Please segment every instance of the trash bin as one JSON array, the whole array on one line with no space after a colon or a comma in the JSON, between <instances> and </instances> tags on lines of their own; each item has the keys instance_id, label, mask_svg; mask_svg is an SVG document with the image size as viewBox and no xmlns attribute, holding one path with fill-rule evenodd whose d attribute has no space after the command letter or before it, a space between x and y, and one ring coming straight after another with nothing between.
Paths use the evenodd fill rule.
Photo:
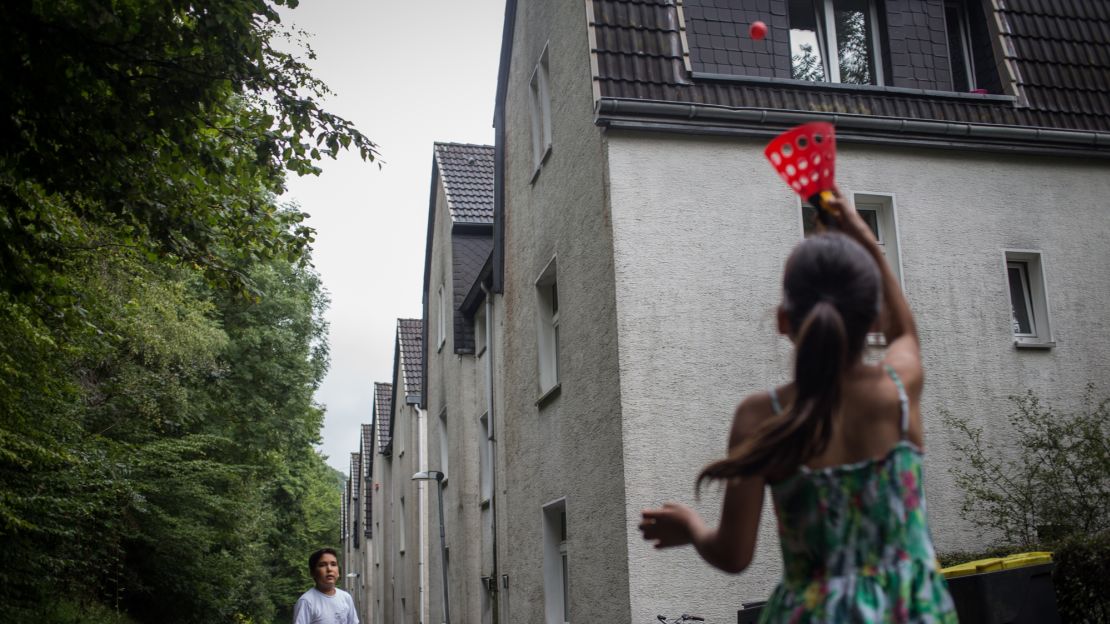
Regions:
<instances>
[{"instance_id":1,"label":"trash bin","mask_svg":"<svg viewBox=\"0 0 1110 624\"><path fill-rule=\"evenodd\" d=\"M985 559L943 569L960 621L987 624L1060 624L1051 575L1053 565L1050 553L1037 552L1018 554L1003 558Z\"/></svg>"},{"instance_id":2,"label":"trash bin","mask_svg":"<svg viewBox=\"0 0 1110 624\"><path fill-rule=\"evenodd\" d=\"M742 602L743 608L738 611L738 624L756 624L760 615L762 608L766 603L765 599L764 601Z\"/></svg>"}]
</instances>

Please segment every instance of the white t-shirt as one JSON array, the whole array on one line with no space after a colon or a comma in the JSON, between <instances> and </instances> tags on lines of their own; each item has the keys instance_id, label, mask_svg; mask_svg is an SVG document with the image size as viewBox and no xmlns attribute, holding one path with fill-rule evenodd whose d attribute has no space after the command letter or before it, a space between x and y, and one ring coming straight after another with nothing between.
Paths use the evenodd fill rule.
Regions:
<instances>
[{"instance_id":1,"label":"white t-shirt","mask_svg":"<svg viewBox=\"0 0 1110 624\"><path fill-rule=\"evenodd\" d=\"M354 601L350 594L341 589L336 588L334 595L326 595L314 587L303 594L298 600L294 608L293 624L359 624Z\"/></svg>"}]
</instances>

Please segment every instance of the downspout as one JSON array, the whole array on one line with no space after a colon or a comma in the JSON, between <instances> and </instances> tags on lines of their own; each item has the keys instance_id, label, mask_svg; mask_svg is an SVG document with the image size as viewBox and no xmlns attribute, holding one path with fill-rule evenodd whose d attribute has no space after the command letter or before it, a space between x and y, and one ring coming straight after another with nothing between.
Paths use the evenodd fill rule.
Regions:
<instances>
[{"instance_id":1,"label":"downspout","mask_svg":"<svg viewBox=\"0 0 1110 624\"><path fill-rule=\"evenodd\" d=\"M499 576L498 572L497 509L498 492L497 487L497 432L494 410L494 390L493 375L494 367L493 318L494 308L492 300L492 294L483 282L481 287L485 297L486 368L485 366L487 414L489 426L490 458L491 491L490 499L492 554L491 588L486 589L490 592L493 603L491 610L494 624L500 624L500 605L498 583Z\"/></svg>"},{"instance_id":2,"label":"downspout","mask_svg":"<svg viewBox=\"0 0 1110 624\"><path fill-rule=\"evenodd\" d=\"M428 624L429 603L430 599L427 590L429 582L429 559L427 534L428 530L428 506L426 481L421 480L417 482L418 492L418 502L420 506L418 531L419 535L419 595L420 624ZM417 460L418 471L424 472L428 470L427 428L426 411L417 403L412 406L417 414L418 455Z\"/></svg>"}]
</instances>

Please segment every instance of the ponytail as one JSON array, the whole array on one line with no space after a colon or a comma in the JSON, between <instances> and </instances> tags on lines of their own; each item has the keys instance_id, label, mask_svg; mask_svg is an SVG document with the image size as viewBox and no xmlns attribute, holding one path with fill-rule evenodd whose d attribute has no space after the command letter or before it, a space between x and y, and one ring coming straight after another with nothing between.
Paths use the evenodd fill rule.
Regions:
<instances>
[{"instance_id":1,"label":"ponytail","mask_svg":"<svg viewBox=\"0 0 1110 624\"><path fill-rule=\"evenodd\" d=\"M812 307L802 323L796 341L795 374L796 397L787 409L764 422L753 434L731 449L728 457L708 464L697 477L697 488L705 479L724 480L758 474L774 476L784 475L825 449L831 435L832 414L839 402L841 377L848 364L850 355L847 331L841 314L829 300L821 300Z\"/></svg>"}]
</instances>

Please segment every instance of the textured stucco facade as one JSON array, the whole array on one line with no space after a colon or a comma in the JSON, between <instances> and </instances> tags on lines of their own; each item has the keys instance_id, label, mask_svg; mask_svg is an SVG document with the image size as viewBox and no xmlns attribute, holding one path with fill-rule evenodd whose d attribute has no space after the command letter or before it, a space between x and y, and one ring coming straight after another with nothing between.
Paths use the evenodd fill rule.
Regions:
<instances>
[{"instance_id":1,"label":"textured stucco facade","mask_svg":"<svg viewBox=\"0 0 1110 624\"><path fill-rule=\"evenodd\" d=\"M413 474L419 470L420 446L418 409L405 403L403 391L404 385L403 379L397 378L393 382L395 395L391 425L393 430L392 441L390 500L387 504L393 539L387 544L388 552L383 554L391 558L393 604L395 612L395 621L401 624L419 623L421 593L420 562L421 527L418 514L420 498L417 485L412 479Z\"/></svg>"},{"instance_id":2,"label":"textured stucco facade","mask_svg":"<svg viewBox=\"0 0 1110 624\"><path fill-rule=\"evenodd\" d=\"M621 442L621 415L613 291L613 269L602 136L592 121L593 105L584 6L580 3L523 2L517 6L513 53L507 79L505 165L505 266L503 308L504 374L500 385L504 403L504 424L499 442L505 464L506 525L503 538L511 555L501 566L508 577L508 623L539 624L545 621L543 505L565 500L570 621L629 622L627 543L616 537L627 533ZM560 320L558 348L559 391L540 403L537 277L555 260ZM546 45L548 60L552 146L537 174L533 158L529 82Z\"/></svg>"},{"instance_id":3,"label":"textured stucco facade","mask_svg":"<svg viewBox=\"0 0 1110 624\"><path fill-rule=\"evenodd\" d=\"M1012 443L1007 396L1028 390L1061 407L1076 406L1088 381L1109 392L1110 364L1104 356L1110 346L1105 327L1110 307L1110 248L1104 241L1110 217L1101 200L1110 189L1110 167L1101 162L945 151L880 148L841 144L837 156L838 183L846 193L893 194L906 292L919 324L927 382L922 408L927 441L926 488L932 529L939 551L984 547L990 539L958 517L961 494L946 468L959 460L940 418L942 409L971 419L991 445L1004 449ZM781 297L781 269L790 250L802 236L799 200L772 172L762 153L763 142L610 132L608 146L628 516L669 499L689 500L699 467L723 453L732 410L744 395L789 380L792 354L788 340L776 335L774 311ZM780 572L773 518L765 507L756 559L748 571L736 578L710 571L691 549L657 553L646 550L633 526L628 533L634 622L669 610L694 610L716 621L734 617L740 602L764 598ZM1038 250L1044 255L1055 348L1019 350L1013 343L1003 250ZM720 497L708 495L697 506L708 518L717 518Z\"/></svg>"},{"instance_id":4,"label":"textured stucco facade","mask_svg":"<svg viewBox=\"0 0 1110 624\"><path fill-rule=\"evenodd\" d=\"M479 419L485 411L485 398L481 391L481 375L473 354L460 354L455 352L452 240L453 225L442 184L437 184L428 259L428 317L424 319L427 327L425 401L428 423L428 468L446 473L447 477L443 487L444 517L448 555L448 594L452 622L480 622L484 591L479 582L481 561L478 537L481 533L479 502L474 495L478 485L478 441ZM430 542L429 547L429 580L430 622L442 621L442 574L439 538L439 520L434 482L430 482L429 507ZM447 462L445 467L440 454L442 436L446 436ZM441 307L439 299L441 286L448 302ZM438 318L442 309L448 316L441 325ZM440 325L444 332L442 344L438 333Z\"/></svg>"}]
</instances>

